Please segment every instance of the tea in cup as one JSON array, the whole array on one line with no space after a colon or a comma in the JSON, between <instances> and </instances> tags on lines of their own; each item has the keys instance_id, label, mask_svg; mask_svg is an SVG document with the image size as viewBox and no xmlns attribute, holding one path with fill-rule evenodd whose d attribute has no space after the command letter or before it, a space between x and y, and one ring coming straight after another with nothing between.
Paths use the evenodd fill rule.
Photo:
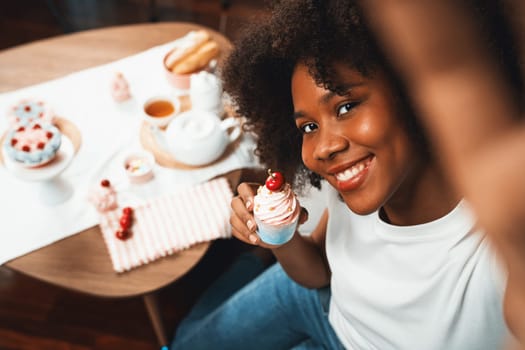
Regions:
<instances>
[{"instance_id":1,"label":"tea in cup","mask_svg":"<svg viewBox=\"0 0 525 350\"><path fill-rule=\"evenodd\" d=\"M166 127L175 116L177 114L180 112L180 103L178 99L170 98L166 96L154 96L146 101L143 106L143 115L145 120L151 125L159 127Z\"/></svg>"}]
</instances>

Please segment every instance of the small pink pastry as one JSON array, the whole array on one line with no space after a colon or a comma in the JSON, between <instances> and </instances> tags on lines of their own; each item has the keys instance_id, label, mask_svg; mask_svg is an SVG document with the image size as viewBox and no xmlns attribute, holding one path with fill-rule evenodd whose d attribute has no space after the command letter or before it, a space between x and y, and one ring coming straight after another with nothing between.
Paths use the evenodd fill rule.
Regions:
<instances>
[{"instance_id":1,"label":"small pink pastry","mask_svg":"<svg viewBox=\"0 0 525 350\"><path fill-rule=\"evenodd\" d=\"M128 83L122 73L118 72L115 75L111 83L111 92L113 99L117 102L123 102L131 98L131 94L130 92Z\"/></svg>"},{"instance_id":2,"label":"small pink pastry","mask_svg":"<svg viewBox=\"0 0 525 350\"><path fill-rule=\"evenodd\" d=\"M28 124L36 122L43 123L48 123L52 124L54 120L54 114L49 106L44 102L40 100L24 99L19 102L10 109L7 114L9 123L11 127L27 126Z\"/></svg>"},{"instance_id":3,"label":"small pink pastry","mask_svg":"<svg viewBox=\"0 0 525 350\"><path fill-rule=\"evenodd\" d=\"M114 188L111 184L109 180L103 179L98 186L95 186L91 191L88 196L89 201L90 201L100 213L104 212L118 208L117 194Z\"/></svg>"}]
</instances>

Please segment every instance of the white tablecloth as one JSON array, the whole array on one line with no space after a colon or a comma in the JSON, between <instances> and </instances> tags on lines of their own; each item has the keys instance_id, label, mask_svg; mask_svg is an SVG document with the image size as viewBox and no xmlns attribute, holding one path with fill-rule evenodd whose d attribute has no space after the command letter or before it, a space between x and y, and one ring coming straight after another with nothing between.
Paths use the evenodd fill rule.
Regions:
<instances>
[{"instance_id":1,"label":"white tablecloth","mask_svg":"<svg viewBox=\"0 0 525 350\"><path fill-rule=\"evenodd\" d=\"M121 166L121 160L130 149L140 149L139 130L141 123L141 102L156 94L173 94L177 93L166 81L162 67L162 57L174 43L167 43L130 57L101 66L75 73L62 78L8 93L0 94L0 135L6 131L5 111L22 99L33 98L45 101L52 107L56 114L73 122L82 133L81 147L72 162L60 176L75 188L73 196L64 203L52 206L43 204L38 191L39 183L27 182L15 178L4 166L0 166L0 264L98 224L98 215L86 198L89 189L103 178L109 178L123 194L132 197L134 201L174 192L235 169L257 166L257 162L253 155L254 141L249 135L244 135L239 147L224 161L209 167L189 171L164 168L156 165L154 180L144 185L129 185ZM116 71L121 72L129 82L133 99L121 104L114 102L110 93L110 81Z\"/></svg>"}]
</instances>

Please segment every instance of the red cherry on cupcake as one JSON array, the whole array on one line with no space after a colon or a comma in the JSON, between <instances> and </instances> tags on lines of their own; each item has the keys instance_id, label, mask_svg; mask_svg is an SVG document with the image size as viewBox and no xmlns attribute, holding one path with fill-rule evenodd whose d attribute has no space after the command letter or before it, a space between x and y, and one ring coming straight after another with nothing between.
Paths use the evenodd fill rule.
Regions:
<instances>
[{"instance_id":1,"label":"red cherry on cupcake","mask_svg":"<svg viewBox=\"0 0 525 350\"><path fill-rule=\"evenodd\" d=\"M269 175L265 183L266 187L271 191L278 191L284 183L284 177L281 172L275 171L277 172L272 172L270 168L268 172Z\"/></svg>"},{"instance_id":2,"label":"red cherry on cupcake","mask_svg":"<svg viewBox=\"0 0 525 350\"><path fill-rule=\"evenodd\" d=\"M110 187L111 184L109 180L105 179L103 179L102 181L101 179L100 185L103 187Z\"/></svg>"}]
</instances>

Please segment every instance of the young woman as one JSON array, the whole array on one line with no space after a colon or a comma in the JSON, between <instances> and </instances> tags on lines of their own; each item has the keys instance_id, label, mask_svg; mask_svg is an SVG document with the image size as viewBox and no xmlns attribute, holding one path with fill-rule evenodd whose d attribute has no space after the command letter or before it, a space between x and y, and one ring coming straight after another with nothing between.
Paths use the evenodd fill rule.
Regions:
<instances>
[{"instance_id":1,"label":"young woman","mask_svg":"<svg viewBox=\"0 0 525 350\"><path fill-rule=\"evenodd\" d=\"M269 20L251 27L237 44L223 71L226 89L258 138L257 154L268 167L283 170L286 179L300 189L310 185L327 187L326 209L317 227L310 236L295 235L289 242L277 247L264 245L258 238L253 217L254 186L245 183L238 187L238 196L233 200L231 221L234 235L245 242L270 248L279 262L237 292L205 311L199 306L179 327L172 348L177 349L459 349L497 349L503 344L506 332L502 308L505 276L483 233L477 230L467 204L453 191L427 142L400 89L373 43L357 7L350 1L280 1Z\"/></svg>"}]
</instances>

